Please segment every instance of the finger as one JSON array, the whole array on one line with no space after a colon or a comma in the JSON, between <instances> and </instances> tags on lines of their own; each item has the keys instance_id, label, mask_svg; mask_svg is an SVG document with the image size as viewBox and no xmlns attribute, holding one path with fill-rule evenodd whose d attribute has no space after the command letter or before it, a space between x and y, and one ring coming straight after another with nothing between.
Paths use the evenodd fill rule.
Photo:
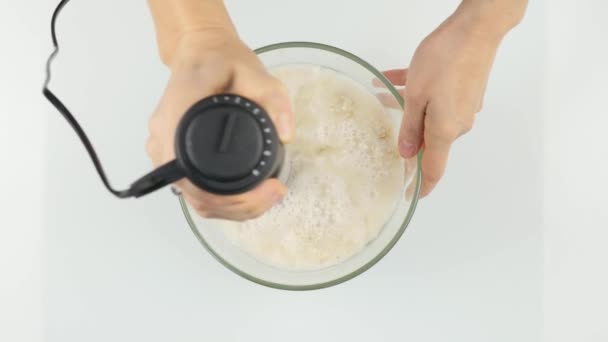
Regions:
<instances>
[{"instance_id":1,"label":"finger","mask_svg":"<svg viewBox=\"0 0 608 342\"><path fill-rule=\"evenodd\" d=\"M382 88L386 89L387 87L385 83L379 79L378 78L374 78L372 81L372 85L378 88ZM401 85L397 85L393 84L394 87L397 88L401 88L405 86Z\"/></svg>"},{"instance_id":2,"label":"finger","mask_svg":"<svg viewBox=\"0 0 608 342\"><path fill-rule=\"evenodd\" d=\"M375 79L372 79L372 84L374 87L381 88L387 88L387 87L384 82L377 78L373 78Z\"/></svg>"},{"instance_id":3,"label":"finger","mask_svg":"<svg viewBox=\"0 0 608 342\"><path fill-rule=\"evenodd\" d=\"M255 71L251 72L243 72L234 83L233 91L249 97L256 102L266 110L275 125L280 139L284 142L288 142L293 139L295 128L295 120L289 95L284 85L277 79L263 71Z\"/></svg>"},{"instance_id":4,"label":"finger","mask_svg":"<svg viewBox=\"0 0 608 342\"><path fill-rule=\"evenodd\" d=\"M201 201L196 197L189 193L184 191L180 194L183 198L196 213L200 216L206 218L216 218L211 209L206 203Z\"/></svg>"},{"instance_id":5,"label":"finger","mask_svg":"<svg viewBox=\"0 0 608 342\"><path fill-rule=\"evenodd\" d=\"M384 107L396 109L401 109L401 106L397 100L392 94L388 93L378 93L380 94L376 94L376 96L381 103L382 103Z\"/></svg>"},{"instance_id":6,"label":"finger","mask_svg":"<svg viewBox=\"0 0 608 342\"><path fill-rule=\"evenodd\" d=\"M419 150L423 139L425 110L427 105L426 101L419 97L411 97L406 94L405 101L405 107L403 119L401 125L399 139L399 150L402 157L409 158L415 155Z\"/></svg>"},{"instance_id":7,"label":"finger","mask_svg":"<svg viewBox=\"0 0 608 342\"><path fill-rule=\"evenodd\" d=\"M425 141L425 146L422 161L422 183L420 193L420 197L422 198L428 195L436 186L444 174L451 145L450 143L439 141L432 141L427 142Z\"/></svg>"},{"instance_id":8,"label":"finger","mask_svg":"<svg viewBox=\"0 0 608 342\"><path fill-rule=\"evenodd\" d=\"M269 179L264 182L251 191L244 194L229 196L222 196L206 193L200 190L193 194L188 185L184 185L186 188L183 193L184 197L190 204L201 216L209 218L217 218L238 221L242 221L255 218L261 215L281 200L285 195L287 191L286 187L279 181L275 179Z\"/></svg>"},{"instance_id":9,"label":"finger","mask_svg":"<svg viewBox=\"0 0 608 342\"><path fill-rule=\"evenodd\" d=\"M387 70L383 72L384 76L394 85L402 86L406 84L407 79L408 69L406 68L404 69L397 69Z\"/></svg>"},{"instance_id":10,"label":"finger","mask_svg":"<svg viewBox=\"0 0 608 342\"><path fill-rule=\"evenodd\" d=\"M186 179L183 179L173 184L182 191L183 194L188 196L193 199L197 202L202 203L209 207L224 206L240 204L243 200L241 199L239 195L216 195L203 190L199 188Z\"/></svg>"},{"instance_id":11,"label":"finger","mask_svg":"<svg viewBox=\"0 0 608 342\"><path fill-rule=\"evenodd\" d=\"M380 93L376 94L376 96L383 105L388 108L397 109L402 109L403 107L401 105L392 93ZM406 91L405 89L399 89L398 92L402 98L405 97Z\"/></svg>"},{"instance_id":12,"label":"finger","mask_svg":"<svg viewBox=\"0 0 608 342\"><path fill-rule=\"evenodd\" d=\"M283 184L275 179L269 179L256 188L252 191L246 194L248 198L240 204L226 207L219 207L215 209L215 211L219 217L235 221L244 221L254 219L261 216L271 208L282 200L287 190Z\"/></svg>"},{"instance_id":13,"label":"finger","mask_svg":"<svg viewBox=\"0 0 608 342\"><path fill-rule=\"evenodd\" d=\"M425 197L433 190L444 174L446 167L450 149L452 144L462 132L462 128L458 122L447 120L450 116L438 115L451 112L446 108L436 108L429 106L427 115L424 122L424 151L422 159L422 184L420 194L421 197Z\"/></svg>"},{"instance_id":14,"label":"finger","mask_svg":"<svg viewBox=\"0 0 608 342\"><path fill-rule=\"evenodd\" d=\"M287 187L277 179L271 178L266 180L252 190L246 193L241 195L240 207L246 207L252 205L258 205L268 208L282 200L287 193Z\"/></svg>"},{"instance_id":15,"label":"finger","mask_svg":"<svg viewBox=\"0 0 608 342\"><path fill-rule=\"evenodd\" d=\"M287 143L293 140L295 129L295 120L290 99L286 89L282 85L278 86L273 86L273 89L263 96L259 103L267 110L276 127L277 131L282 142Z\"/></svg>"},{"instance_id":16,"label":"finger","mask_svg":"<svg viewBox=\"0 0 608 342\"><path fill-rule=\"evenodd\" d=\"M286 187L279 181L275 179L268 179L253 190L245 194L247 198L240 204L226 208L231 220L243 221L246 220L254 219L262 215L283 199L287 192Z\"/></svg>"}]
</instances>

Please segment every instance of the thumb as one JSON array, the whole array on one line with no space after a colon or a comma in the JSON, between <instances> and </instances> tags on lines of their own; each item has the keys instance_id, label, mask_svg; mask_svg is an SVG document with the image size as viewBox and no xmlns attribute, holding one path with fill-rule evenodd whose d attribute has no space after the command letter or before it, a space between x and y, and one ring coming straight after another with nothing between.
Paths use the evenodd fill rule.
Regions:
<instances>
[{"instance_id":1,"label":"thumb","mask_svg":"<svg viewBox=\"0 0 608 342\"><path fill-rule=\"evenodd\" d=\"M419 150L423 140L424 122L424 116L426 108L426 101L421 101L414 98L408 97L406 92L405 107L404 114L401 125L399 137L399 150L402 157L407 158L413 157Z\"/></svg>"},{"instance_id":2,"label":"thumb","mask_svg":"<svg viewBox=\"0 0 608 342\"><path fill-rule=\"evenodd\" d=\"M257 103L266 110L275 126L280 139L286 143L293 139L295 128L295 121L290 98L286 87L277 79L265 71L249 71L235 81L231 89L233 91L248 97Z\"/></svg>"},{"instance_id":3,"label":"thumb","mask_svg":"<svg viewBox=\"0 0 608 342\"><path fill-rule=\"evenodd\" d=\"M262 100L261 103L267 111L276 127L278 135L283 142L286 143L290 142L293 138L295 134L295 120L290 98L287 91L283 85L279 84L271 88L272 90L267 93Z\"/></svg>"}]
</instances>

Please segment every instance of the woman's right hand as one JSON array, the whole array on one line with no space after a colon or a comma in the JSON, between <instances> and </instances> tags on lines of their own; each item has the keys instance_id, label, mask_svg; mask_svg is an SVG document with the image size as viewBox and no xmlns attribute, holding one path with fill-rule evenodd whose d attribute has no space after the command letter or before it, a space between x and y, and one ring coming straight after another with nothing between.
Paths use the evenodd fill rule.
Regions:
<instances>
[{"instance_id":1,"label":"woman's right hand","mask_svg":"<svg viewBox=\"0 0 608 342\"><path fill-rule=\"evenodd\" d=\"M150 119L149 130L150 134L147 145L147 153L156 167L175 159L174 138L178 123L187 110L195 103L201 99L217 93L227 92L239 94L260 104L269 113L283 142L289 142L294 133L294 118L288 93L282 84L268 73L254 52L249 49L234 33L221 30L209 30L202 32L193 32L182 36L177 43L170 62L171 77L156 110ZM287 191L286 186L276 179L268 179L253 190L243 194L226 196L215 195L201 190L185 179L176 183L186 200L201 216L208 218L217 218L240 221L251 219L261 215L284 197Z\"/></svg>"}]
</instances>

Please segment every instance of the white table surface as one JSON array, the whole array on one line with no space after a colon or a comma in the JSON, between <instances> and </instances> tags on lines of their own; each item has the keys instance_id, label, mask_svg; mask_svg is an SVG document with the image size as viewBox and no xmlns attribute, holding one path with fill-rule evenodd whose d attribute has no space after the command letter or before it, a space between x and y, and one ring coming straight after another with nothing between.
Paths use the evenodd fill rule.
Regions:
<instances>
[{"instance_id":1,"label":"white table surface","mask_svg":"<svg viewBox=\"0 0 608 342\"><path fill-rule=\"evenodd\" d=\"M76 137L56 112L39 100L40 64L49 47L46 29L51 2L35 10L25 4L2 3L13 27L28 27L16 35L4 28L0 34L13 46L0 70L11 82L0 82L2 102L8 103L0 125L3 161L3 213L0 246L3 281L0 285L0 310L0 336L5 333L14 341L369 341L542 341L605 341L608 298L602 290L608 287L605 265L608 255L603 246L608 222L602 190L607 190L604 128L608 122L603 107L606 49L602 47L598 13L607 7L598 1L578 2L555 1L545 9L542 2L531 3L526 20L504 41L496 61L485 103L474 130L455 144L446 176L432 196L421 202L409 229L388 256L364 275L331 289L301 293L272 290L247 282L225 269L203 250L187 227L174 197L165 191L140 200L118 201L105 192ZM114 185L122 187L151 168L143 152L148 120L168 75L157 59L151 21L144 2L106 1L73 1L63 14L59 27L63 50L55 65L53 86L85 126L97 148ZM227 3L244 39L253 47L286 40L318 41L345 48L383 69L406 65L419 41L449 13L458 1L386 1L366 2L313 0L306 2L232 0Z\"/></svg>"}]
</instances>

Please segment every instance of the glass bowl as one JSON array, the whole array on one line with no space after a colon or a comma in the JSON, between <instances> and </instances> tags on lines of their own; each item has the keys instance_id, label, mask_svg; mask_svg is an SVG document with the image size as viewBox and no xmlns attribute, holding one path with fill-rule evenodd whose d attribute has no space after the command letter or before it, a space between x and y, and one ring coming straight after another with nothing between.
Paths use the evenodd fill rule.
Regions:
<instances>
[{"instance_id":1,"label":"glass bowl","mask_svg":"<svg viewBox=\"0 0 608 342\"><path fill-rule=\"evenodd\" d=\"M318 270L297 271L279 268L258 260L229 240L222 230L221 221L201 218L180 195L180 201L183 212L193 232L204 247L220 262L230 270L247 279L262 285L285 290L307 290L318 289L336 285L353 278L367 270L385 256L401 237L412 217L417 203L421 180L420 155L403 161L405 173L403 192L392 214L382 228L376 238L372 240L359 252L337 264ZM260 48L255 51L267 68L293 64L309 64L331 69L352 79L380 99L393 125L396 147L397 143L397 133L401 123L404 103L398 91L377 69L357 56L332 46L307 42L286 42Z\"/></svg>"}]
</instances>

